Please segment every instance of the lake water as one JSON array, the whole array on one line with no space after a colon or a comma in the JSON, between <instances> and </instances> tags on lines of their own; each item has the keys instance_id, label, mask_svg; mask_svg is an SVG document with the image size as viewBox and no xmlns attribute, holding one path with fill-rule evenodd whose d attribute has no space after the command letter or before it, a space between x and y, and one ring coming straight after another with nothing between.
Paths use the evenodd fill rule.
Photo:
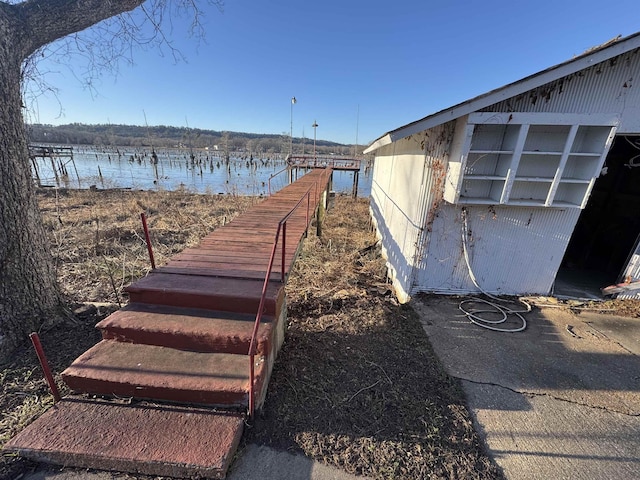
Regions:
<instances>
[{"instance_id":1,"label":"lake water","mask_svg":"<svg viewBox=\"0 0 640 480\"><path fill-rule=\"evenodd\" d=\"M126 147L104 149L76 146L73 151L73 160L66 158L36 158L37 171L41 185L71 188L88 188L93 185L99 188L118 188L175 190L181 188L198 193L252 195L269 195L269 179L272 175L277 174L271 181L271 190L275 192L287 184L286 163L283 156L277 155L262 158L232 153L227 163L221 153L199 150L191 152L187 149L158 149L154 158L151 150ZM341 193L351 193L353 186L354 172L334 171L334 191ZM358 182L358 197L368 197L371 190L371 169L367 163L363 161ZM305 172L299 171L300 176Z\"/></svg>"}]
</instances>

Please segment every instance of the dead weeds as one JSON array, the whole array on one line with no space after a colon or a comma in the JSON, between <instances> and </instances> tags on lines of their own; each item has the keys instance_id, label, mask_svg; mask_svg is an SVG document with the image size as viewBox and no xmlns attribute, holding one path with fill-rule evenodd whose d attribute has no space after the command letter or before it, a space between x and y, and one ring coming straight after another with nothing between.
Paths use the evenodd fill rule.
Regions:
<instances>
[{"instance_id":1,"label":"dead weeds","mask_svg":"<svg viewBox=\"0 0 640 480\"><path fill-rule=\"evenodd\" d=\"M622 316L640 318L640 299L628 299L622 300L611 299L598 302L593 301L577 307L571 307L578 312L585 310L593 311L600 313Z\"/></svg>"},{"instance_id":2,"label":"dead weeds","mask_svg":"<svg viewBox=\"0 0 640 480\"><path fill-rule=\"evenodd\" d=\"M367 201L355 201L341 197L327 216L322 238L308 237L287 288L289 326L286 341L276 363L265 406L244 440L303 453L318 460L338 466L349 472L379 478L409 479L430 478L501 478L501 472L484 453L465 405L460 385L446 374L436 357L414 311L410 307L398 305L386 283L384 263L380 257L369 222Z\"/></svg>"},{"instance_id":3,"label":"dead weeds","mask_svg":"<svg viewBox=\"0 0 640 480\"><path fill-rule=\"evenodd\" d=\"M258 200L254 197L245 197L226 195L196 195L183 190L166 192L115 190L45 190L39 196L45 226L50 235L52 252L56 262L59 281L65 294L76 301L127 303L123 288L150 271L150 264L141 224L140 213L146 213L157 266L163 265L171 256L196 243L206 234L229 221Z\"/></svg>"},{"instance_id":4,"label":"dead weeds","mask_svg":"<svg viewBox=\"0 0 640 480\"><path fill-rule=\"evenodd\" d=\"M501 478L501 473L484 453L465 405L460 385L444 373L412 309L397 304L386 281L385 272L368 219L367 202L340 197L327 216L322 238L309 235L288 286L289 330L273 374L266 405L252 427L246 429L245 442L257 442L283 449L295 450L348 471L378 478ZM61 284L71 302L98 302L98 308L83 306L78 324L57 326L40 336L57 376L77 356L100 339L94 324L118 307L112 304L125 301L122 288L149 270L147 254L139 222L139 212L147 212L158 265L233 217L256 200L242 197L194 195L184 192L80 191L42 192L41 204ZM0 366L1 396L0 446L53 403L32 350L25 346L9 364ZM26 461L5 456L0 464L0 478L11 478L36 466ZM148 478L126 475L122 478Z\"/></svg>"},{"instance_id":5,"label":"dead weeds","mask_svg":"<svg viewBox=\"0 0 640 480\"><path fill-rule=\"evenodd\" d=\"M99 191L57 190L42 190L38 196L61 288L76 312L77 321L56 325L40 333L42 343L62 394L67 393L59 375L78 356L99 341L100 335L94 325L118 308L118 303L126 303L126 295L123 290L131 281L144 275L150 270L148 256L140 221L140 212L146 212L157 265L161 265L172 255L192 245L215 228L228 222L259 199L249 197L196 195L185 191L159 192L116 190ZM54 403L44 380L37 358L30 345L26 345L13 356L13 360L0 367L0 447ZM35 464L13 456L0 457L0 479L14 479L22 472L35 468Z\"/></svg>"},{"instance_id":6,"label":"dead weeds","mask_svg":"<svg viewBox=\"0 0 640 480\"><path fill-rule=\"evenodd\" d=\"M322 238L309 235L287 288L289 315L287 339L276 363L265 407L243 440L299 452L351 472L378 478L502 478L499 470L484 453L465 405L460 385L444 373L412 308L397 304L386 281L385 272L368 219L367 202L340 197L327 216ZM204 235L227 222L257 200L245 197L196 195L184 192L111 191L45 191L40 194L41 205L62 288L72 303L98 302L98 306L80 306L77 323L57 326L40 334L56 376L100 337L94 325L126 300L122 288L149 270L146 248L141 231L139 213L144 211L148 217L158 265L172 255L195 243ZM26 346L8 364L0 365L0 446L53 403L31 348ZM0 479L12 479L36 465L5 455L0 462ZM640 303L611 301L587 306L604 312L638 316ZM149 478L121 474L119 478Z\"/></svg>"}]
</instances>

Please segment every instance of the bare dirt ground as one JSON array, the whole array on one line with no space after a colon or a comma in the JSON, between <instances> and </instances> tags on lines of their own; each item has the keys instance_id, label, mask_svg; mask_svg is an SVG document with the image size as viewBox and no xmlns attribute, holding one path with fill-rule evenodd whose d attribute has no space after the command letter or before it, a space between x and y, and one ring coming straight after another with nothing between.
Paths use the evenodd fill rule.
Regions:
<instances>
[{"instance_id":1,"label":"bare dirt ground","mask_svg":"<svg viewBox=\"0 0 640 480\"><path fill-rule=\"evenodd\" d=\"M500 472L484 453L472 425L459 384L445 374L431 347L414 311L410 307L398 305L385 281L385 270L369 225L367 201L355 202L342 198L327 216L322 237L308 237L287 289L289 316L288 335L274 370L264 410L252 429L248 429L245 441L304 453L313 458L342 467L349 472L377 478L411 479L430 478L501 478Z\"/></svg>"},{"instance_id":2,"label":"bare dirt ground","mask_svg":"<svg viewBox=\"0 0 640 480\"><path fill-rule=\"evenodd\" d=\"M369 226L367 201L339 197L326 218L322 238L309 235L288 286L289 330L275 368L264 410L245 431L244 445L255 443L298 452L351 472L378 478L418 479L423 478L502 478L502 474L485 453L472 424L459 383L444 372L431 347L415 313L410 307L397 305L385 278L385 270ZM127 301L122 288L149 271L147 254L140 227L139 212L147 212L158 265L259 200L245 197L195 195L184 192L78 191L44 192L39 197L62 288L77 312L78 322L53 326L40 334L56 376L76 357L99 340L94 324ZM0 365L0 446L52 404L32 348L25 345L8 364ZM16 478L38 466L7 455L0 460L0 479ZM117 478L148 478L120 473ZM616 309L616 302L596 308Z\"/></svg>"}]
</instances>

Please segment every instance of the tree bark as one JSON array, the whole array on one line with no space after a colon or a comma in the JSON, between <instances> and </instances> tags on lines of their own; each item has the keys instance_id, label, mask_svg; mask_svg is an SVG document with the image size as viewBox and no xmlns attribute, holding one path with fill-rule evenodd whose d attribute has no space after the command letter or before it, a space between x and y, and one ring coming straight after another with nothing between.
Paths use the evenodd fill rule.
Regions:
<instances>
[{"instance_id":1,"label":"tree bark","mask_svg":"<svg viewBox=\"0 0 640 480\"><path fill-rule=\"evenodd\" d=\"M144 0L29 0L18 4L0 3L0 361L8 358L14 348L27 339L29 333L40 328L44 321L60 316L64 303L57 284L55 268L49 250L32 179L22 108L21 87L21 70L27 58L39 48L59 38L84 29L102 20L137 7Z\"/></svg>"},{"instance_id":2,"label":"tree bark","mask_svg":"<svg viewBox=\"0 0 640 480\"><path fill-rule=\"evenodd\" d=\"M25 59L39 48L58 39L83 30L103 20L134 9L142 4L146 0L28 0L14 6L13 16L15 24L18 28L15 32L15 36L21 38L22 55Z\"/></svg>"}]
</instances>

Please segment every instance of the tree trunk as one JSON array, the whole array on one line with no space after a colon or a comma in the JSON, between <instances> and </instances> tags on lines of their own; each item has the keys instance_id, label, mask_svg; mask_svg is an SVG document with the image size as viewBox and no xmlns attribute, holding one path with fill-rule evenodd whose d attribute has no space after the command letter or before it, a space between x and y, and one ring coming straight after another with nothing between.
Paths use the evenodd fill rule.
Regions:
<instances>
[{"instance_id":1,"label":"tree trunk","mask_svg":"<svg viewBox=\"0 0 640 480\"><path fill-rule=\"evenodd\" d=\"M0 0L0 362L9 357L14 348L26 340L30 332L39 329L45 321L60 317L64 309L64 303L57 284L56 274L43 226L32 176L22 110L21 85L22 66L26 59L40 47L59 38L86 28L104 19L132 9L141 4L144 0L120 0L116 2L97 0L28 0L14 5Z\"/></svg>"},{"instance_id":2,"label":"tree trunk","mask_svg":"<svg viewBox=\"0 0 640 480\"><path fill-rule=\"evenodd\" d=\"M47 243L35 194L35 188L31 176L25 128L23 121L20 82L21 61L8 51L5 44L0 49L0 138L0 360L8 356L15 347L25 340L30 332L38 329L45 319L60 315L62 304L61 296L57 287L55 271Z\"/></svg>"}]
</instances>

